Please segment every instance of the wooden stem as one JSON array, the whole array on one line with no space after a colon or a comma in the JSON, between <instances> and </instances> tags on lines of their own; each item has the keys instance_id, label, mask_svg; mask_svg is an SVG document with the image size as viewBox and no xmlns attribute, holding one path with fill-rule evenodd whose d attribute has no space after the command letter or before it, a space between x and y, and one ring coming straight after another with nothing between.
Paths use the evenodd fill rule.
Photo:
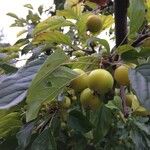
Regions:
<instances>
[{"instance_id":1,"label":"wooden stem","mask_svg":"<svg viewBox=\"0 0 150 150\"><path fill-rule=\"evenodd\" d=\"M121 46L119 45L127 44L127 9L129 4L129 0L114 0L115 17L115 27L116 43L116 47Z\"/></svg>"}]
</instances>

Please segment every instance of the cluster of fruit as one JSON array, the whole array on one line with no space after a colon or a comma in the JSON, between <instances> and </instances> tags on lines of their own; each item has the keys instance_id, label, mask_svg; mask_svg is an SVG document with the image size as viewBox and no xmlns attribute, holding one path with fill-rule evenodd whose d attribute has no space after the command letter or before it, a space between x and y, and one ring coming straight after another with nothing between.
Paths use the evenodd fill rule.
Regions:
<instances>
[{"instance_id":1,"label":"cluster of fruit","mask_svg":"<svg viewBox=\"0 0 150 150\"><path fill-rule=\"evenodd\" d=\"M86 108L93 110L94 110L100 107L102 103L102 101L99 96L100 94L104 94L106 93L113 88L114 81L112 75L107 71L103 69L97 69L92 71L88 74L83 71L84 70L79 69L75 69L73 70L79 74L79 76L70 83L70 87L74 89L76 92L80 93L80 101L83 107Z\"/></svg>"},{"instance_id":2,"label":"cluster of fruit","mask_svg":"<svg viewBox=\"0 0 150 150\"><path fill-rule=\"evenodd\" d=\"M133 64L122 64L122 65L116 68L113 75L111 75L111 73L104 69L97 69L93 70L89 73L84 72L83 70L78 68L72 70L74 71L78 74L79 74L72 82L71 80L70 86L75 92L75 93L79 94L79 96L80 104L81 104L83 108L90 110L97 110L102 105L104 101L102 98L103 96L108 94L111 90L115 89L114 86L114 78L118 85L125 86L129 86L130 84L128 73L130 68L133 68L137 65ZM137 114L140 108L140 114L142 110L144 115L146 113L147 115L145 108L141 106L137 98L134 94L130 93L126 93L126 98L125 96L127 106L134 109L138 109L138 110L136 110ZM63 107L65 108L69 108L71 104L71 101L69 97L65 96L63 103Z\"/></svg>"}]
</instances>

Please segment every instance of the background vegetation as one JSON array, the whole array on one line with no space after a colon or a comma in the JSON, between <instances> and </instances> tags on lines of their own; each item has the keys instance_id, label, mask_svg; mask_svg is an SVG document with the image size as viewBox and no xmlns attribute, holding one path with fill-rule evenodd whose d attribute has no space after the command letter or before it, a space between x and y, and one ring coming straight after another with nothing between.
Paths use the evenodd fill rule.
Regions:
<instances>
[{"instance_id":1,"label":"background vegetation","mask_svg":"<svg viewBox=\"0 0 150 150\"><path fill-rule=\"evenodd\" d=\"M24 28L18 35L26 34L26 38L21 38L13 45L1 45L0 50L0 149L5 150L89 150L122 150L126 149L137 150L146 150L150 149L150 69L150 1L146 0L126 0L104 1L93 0L89 1L67 0L55 0L55 9L50 7L48 10L43 10L42 4L38 9L38 13L33 13L34 8L30 3L23 6L29 9L27 17L22 19L12 12L6 14L14 18L14 22L11 26L18 26ZM18 58L22 55L26 55L31 54L25 65L20 68L15 67ZM109 35L116 41L116 45L111 49L110 44L102 33L107 30ZM98 16L98 27L93 27L93 23L88 24L89 16ZM91 83L90 76L97 68L100 75L95 77ZM48 13L49 17L45 20L41 22L41 14ZM121 71L115 72L121 65ZM89 81L84 82L85 78Z\"/></svg>"}]
</instances>

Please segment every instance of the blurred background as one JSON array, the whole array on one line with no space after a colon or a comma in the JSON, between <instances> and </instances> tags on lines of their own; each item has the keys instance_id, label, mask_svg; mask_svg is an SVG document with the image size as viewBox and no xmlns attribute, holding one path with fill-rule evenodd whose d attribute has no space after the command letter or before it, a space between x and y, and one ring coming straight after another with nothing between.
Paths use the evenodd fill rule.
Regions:
<instances>
[{"instance_id":1,"label":"blurred background","mask_svg":"<svg viewBox=\"0 0 150 150\"><path fill-rule=\"evenodd\" d=\"M11 12L15 14L19 17L23 17L24 19L28 13L28 9L23 6L26 4L31 4L33 6L33 10L36 12L39 10L37 10L40 5L43 5L44 9L49 9L50 6L53 5L53 0L0 0L0 42L3 43L7 43L14 44L16 42L17 38L17 33L23 28L17 27L10 27L10 25L14 22L14 18L11 17L6 15L7 13ZM42 17L42 19L44 19L46 18L48 14L44 14Z\"/></svg>"}]
</instances>

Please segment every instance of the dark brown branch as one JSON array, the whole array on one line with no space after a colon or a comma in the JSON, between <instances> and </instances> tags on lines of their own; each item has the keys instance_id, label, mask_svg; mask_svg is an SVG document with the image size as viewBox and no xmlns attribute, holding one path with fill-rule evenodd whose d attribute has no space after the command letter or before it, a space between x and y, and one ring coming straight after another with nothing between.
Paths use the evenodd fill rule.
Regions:
<instances>
[{"instance_id":1,"label":"dark brown branch","mask_svg":"<svg viewBox=\"0 0 150 150\"><path fill-rule=\"evenodd\" d=\"M138 45L141 44L143 40L144 40L149 37L150 37L150 33L149 33L142 35L137 38L132 44L133 48L134 47L140 46Z\"/></svg>"},{"instance_id":2,"label":"dark brown branch","mask_svg":"<svg viewBox=\"0 0 150 150\"><path fill-rule=\"evenodd\" d=\"M128 41L127 36L128 31L127 30L127 11L129 4L129 0L114 0L114 4L115 16L115 29L116 43L116 47L121 46L119 45L127 44ZM123 111L125 117L128 117L128 113L129 113L127 108L125 94L125 88L126 87L122 86L120 88L120 93L122 101ZM121 58L117 55L116 54L114 60L117 61Z\"/></svg>"},{"instance_id":3,"label":"dark brown branch","mask_svg":"<svg viewBox=\"0 0 150 150\"><path fill-rule=\"evenodd\" d=\"M127 9L129 4L129 0L114 0L115 17L115 27L116 43L116 47L118 47L120 45L127 44Z\"/></svg>"}]
</instances>

